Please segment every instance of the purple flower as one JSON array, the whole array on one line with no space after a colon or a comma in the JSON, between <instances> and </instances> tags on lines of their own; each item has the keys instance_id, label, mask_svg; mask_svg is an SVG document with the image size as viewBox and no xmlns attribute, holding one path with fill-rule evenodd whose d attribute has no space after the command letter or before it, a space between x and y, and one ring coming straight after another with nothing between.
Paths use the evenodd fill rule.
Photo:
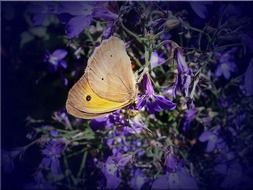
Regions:
<instances>
[{"instance_id":1,"label":"purple flower","mask_svg":"<svg viewBox=\"0 0 253 190\"><path fill-rule=\"evenodd\" d=\"M60 13L68 14L72 16L71 17L66 26L66 31L69 38L71 38L78 37L80 33L90 25L94 18L103 20L108 21L114 21L118 16L107 9L103 3L85 2L65 2L61 4Z\"/></svg>"},{"instance_id":2,"label":"purple flower","mask_svg":"<svg viewBox=\"0 0 253 190\"><path fill-rule=\"evenodd\" d=\"M140 169L136 169L134 172L134 174L130 181L130 184L128 184L132 187L131 188L135 189L139 189L138 190L142 188L142 187L148 180L148 179Z\"/></svg>"},{"instance_id":3,"label":"purple flower","mask_svg":"<svg viewBox=\"0 0 253 190\"><path fill-rule=\"evenodd\" d=\"M253 40L252 36L249 35L245 33L244 33L240 35L241 39L241 40L244 45L245 48L246 46L246 51L248 54L252 54L253 52Z\"/></svg>"},{"instance_id":4,"label":"purple flower","mask_svg":"<svg viewBox=\"0 0 253 190\"><path fill-rule=\"evenodd\" d=\"M49 19L51 17L58 13L58 7L57 3L53 2L38 2L34 3L31 3L28 7L28 12L32 14L32 21L34 26L38 26L46 24L46 23Z\"/></svg>"},{"instance_id":5,"label":"purple flower","mask_svg":"<svg viewBox=\"0 0 253 190\"><path fill-rule=\"evenodd\" d=\"M117 125L123 126L128 125L128 121L121 112L122 111L118 110L109 115L109 120L112 124Z\"/></svg>"},{"instance_id":6,"label":"purple flower","mask_svg":"<svg viewBox=\"0 0 253 190\"><path fill-rule=\"evenodd\" d=\"M235 118L233 118L232 123L234 124L236 132L237 131L243 131L241 130L245 127L244 123L247 116L246 117L246 113L241 112L240 114L239 112Z\"/></svg>"},{"instance_id":7,"label":"purple flower","mask_svg":"<svg viewBox=\"0 0 253 190\"><path fill-rule=\"evenodd\" d=\"M172 36L171 35L169 32L164 31L160 36L160 40L165 41L166 40L170 40Z\"/></svg>"},{"instance_id":8,"label":"purple flower","mask_svg":"<svg viewBox=\"0 0 253 190\"><path fill-rule=\"evenodd\" d=\"M94 18L96 18L107 21L113 21L117 19L118 17L118 15L114 13L107 8L105 4L99 4L98 6L94 7L92 14Z\"/></svg>"},{"instance_id":9,"label":"purple flower","mask_svg":"<svg viewBox=\"0 0 253 190\"><path fill-rule=\"evenodd\" d=\"M242 181L244 176L243 175L243 170L241 164L238 162L235 161L230 164L229 165L227 168L226 176L223 181L221 185L222 188L229 188L229 189L237 187L239 188L241 186L239 186L241 182Z\"/></svg>"},{"instance_id":10,"label":"purple flower","mask_svg":"<svg viewBox=\"0 0 253 190\"><path fill-rule=\"evenodd\" d=\"M212 132L208 131L206 131L202 133L199 138L199 141L203 142L207 142L207 145L206 152L211 152L215 149L218 142L218 138L217 135Z\"/></svg>"},{"instance_id":11,"label":"purple flower","mask_svg":"<svg viewBox=\"0 0 253 190\"><path fill-rule=\"evenodd\" d=\"M95 131L99 129L102 129L106 127L107 128L111 128L112 125L110 121L108 116L103 116L105 117L101 117L94 119L92 119L90 123L90 127Z\"/></svg>"},{"instance_id":12,"label":"purple flower","mask_svg":"<svg viewBox=\"0 0 253 190\"><path fill-rule=\"evenodd\" d=\"M191 71L188 66L186 62L185 58L182 53L182 51L178 48L176 48L175 53L177 65L178 74L176 78L176 81L174 87L174 97L176 97L176 93L178 89L182 89L181 90L187 98L189 95L189 89L191 82ZM173 44L172 45L173 47Z\"/></svg>"},{"instance_id":13,"label":"purple flower","mask_svg":"<svg viewBox=\"0 0 253 190\"><path fill-rule=\"evenodd\" d=\"M107 39L111 36L113 28L113 22L108 22L106 27L103 31L102 35L103 37L103 39Z\"/></svg>"},{"instance_id":14,"label":"purple flower","mask_svg":"<svg viewBox=\"0 0 253 190\"><path fill-rule=\"evenodd\" d=\"M67 23L66 26L66 32L69 38L71 38L78 37L81 32L91 24L92 20L92 10L95 5L93 4L95 3L87 2L62 2L60 6L60 13L63 14L67 14L71 15L71 17Z\"/></svg>"},{"instance_id":15,"label":"purple flower","mask_svg":"<svg viewBox=\"0 0 253 190\"><path fill-rule=\"evenodd\" d=\"M134 117L133 119L129 121L129 125L124 127L124 132L125 130L126 134L130 133L131 134L137 134L135 133L140 134L143 130L143 129L147 128L146 124L138 117Z\"/></svg>"},{"instance_id":16,"label":"purple flower","mask_svg":"<svg viewBox=\"0 0 253 190\"><path fill-rule=\"evenodd\" d=\"M156 95L155 93L149 77L147 74L144 74L142 83L145 94L140 97L139 96L139 100L137 104L137 109L139 110L145 106L146 105L147 110L150 114L151 113L159 112L165 109L166 110L171 110L175 109L176 105L171 101L160 95Z\"/></svg>"},{"instance_id":17,"label":"purple flower","mask_svg":"<svg viewBox=\"0 0 253 190\"><path fill-rule=\"evenodd\" d=\"M43 160L42 158L41 166L44 168L50 168L53 175L57 175L61 174L60 162L59 159L64 149L66 144L65 143L64 139L52 139L51 141L47 143L42 151L42 153L44 156Z\"/></svg>"},{"instance_id":18,"label":"purple flower","mask_svg":"<svg viewBox=\"0 0 253 190\"><path fill-rule=\"evenodd\" d=\"M123 127L129 127L130 125L130 124L126 117L122 114L121 110L118 110L106 116L100 117L101 118L92 119L90 123L91 128L94 130L102 129L103 128L110 129L114 126L117 125Z\"/></svg>"},{"instance_id":19,"label":"purple flower","mask_svg":"<svg viewBox=\"0 0 253 190\"><path fill-rule=\"evenodd\" d=\"M44 61L49 63L51 67L53 70L54 71L55 71L60 68L66 69L67 68L67 64L65 60L63 60L67 55L67 51L63 49L56 49L55 51L51 53L47 53L45 56L45 57Z\"/></svg>"},{"instance_id":20,"label":"purple flower","mask_svg":"<svg viewBox=\"0 0 253 190\"><path fill-rule=\"evenodd\" d=\"M53 137L57 137L59 134L58 130L54 129L50 130L50 135Z\"/></svg>"},{"instance_id":21,"label":"purple flower","mask_svg":"<svg viewBox=\"0 0 253 190\"><path fill-rule=\"evenodd\" d=\"M152 52L150 60L151 68L152 69L162 64L163 62L164 64L165 59L158 55L159 54L155 51L153 52Z\"/></svg>"},{"instance_id":22,"label":"purple flower","mask_svg":"<svg viewBox=\"0 0 253 190\"><path fill-rule=\"evenodd\" d=\"M253 59L251 59L251 60L244 75L244 81L243 86L244 94L247 96L252 96L253 94Z\"/></svg>"},{"instance_id":23,"label":"purple flower","mask_svg":"<svg viewBox=\"0 0 253 190\"><path fill-rule=\"evenodd\" d=\"M114 159L118 165L118 166L122 166L128 162L132 159L132 154L129 153L131 152L135 152L134 154L138 156L140 156L144 154L144 152L142 148L141 147L141 142L140 140L134 141L128 141L127 139L130 133L131 132L126 132L124 128L126 128L125 126L122 131L122 127L120 130L110 130L109 135L106 140L106 143L111 150L113 155Z\"/></svg>"},{"instance_id":24,"label":"purple flower","mask_svg":"<svg viewBox=\"0 0 253 190\"><path fill-rule=\"evenodd\" d=\"M222 96L218 98L220 99L218 100L219 104L222 109L227 109L232 103L232 102L231 98Z\"/></svg>"},{"instance_id":25,"label":"purple flower","mask_svg":"<svg viewBox=\"0 0 253 190\"><path fill-rule=\"evenodd\" d=\"M224 53L216 53L216 59L218 60L218 64L217 68L215 72L215 74L217 77L224 76L228 81L229 77L230 79L231 73L235 72L237 68L235 63L234 60L234 53L235 53L237 49L236 48L232 48Z\"/></svg>"},{"instance_id":26,"label":"purple flower","mask_svg":"<svg viewBox=\"0 0 253 190\"><path fill-rule=\"evenodd\" d=\"M190 5L193 10L200 18L205 19L207 17L208 13L207 7L206 6L207 2L190 2Z\"/></svg>"},{"instance_id":27,"label":"purple flower","mask_svg":"<svg viewBox=\"0 0 253 190\"><path fill-rule=\"evenodd\" d=\"M117 172L118 168L116 163L117 162L113 161L112 157L108 157L106 161L103 165L102 171L104 175L106 178L106 189L116 189L119 185L121 183L121 179L118 177L117 176Z\"/></svg>"},{"instance_id":28,"label":"purple flower","mask_svg":"<svg viewBox=\"0 0 253 190\"><path fill-rule=\"evenodd\" d=\"M228 167L226 163L221 163L217 164L214 168L215 171L219 173L224 175L228 173L227 172Z\"/></svg>"},{"instance_id":29,"label":"purple flower","mask_svg":"<svg viewBox=\"0 0 253 190\"><path fill-rule=\"evenodd\" d=\"M117 164L119 167L123 167L125 166L133 159L133 155L131 154L122 154L118 152L115 156L116 162L117 160Z\"/></svg>"},{"instance_id":30,"label":"purple flower","mask_svg":"<svg viewBox=\"0 0 253 190\"><path fill-rule=\"evenodd\" d=\"M173 154L171 153L170 153L166 156L165 165L166 165L168 169L170 169L174 171L177 167L177 163L178 164L177 160Z\"/></svg>"},{"instance_id":31,"label":"purple flower","mask_svg":"<svg viewBox=\"0 0 253 190\"><path fill-rule=\"evenodd\" d=\"M67 129L71 129L71 127L72 129L71 124L69 120L68 116L65 111L56 111L58 112L54 112L53 119L58 122L63 124Z\"/></svg>"},{"instance_id":32,"label":"purple flower","mask_svg":"<svg viewBox=\"0 0 253 190\"><path fill-rule=\"evenodd\" d=\"M183 131L187 131L190 127L191 122L195 119L197 111L194 107L193 109L191 109L187 110L183 118L183 123L182 127Z\"/></svg>"},{"instance_id":33,"label":"purple flower","mask_svg":"<svg viewBox=\"0 0 253 190\"><path fill-rule=\"evenodd\" d=\"M19 154L20 154L23 149L19 148L20 149L16 149L11 151L1 150L2 154L1 156L2 158L2 165L3 171L7 173L11 173L14 169L14 161Z\"/></svg>"},{"instance_id":34,"label":"purple flower","mask_svg":"<svg viewBox=\"0 0 253 190\"><path fill-rule=\"evenodd\" d=\"M34 182L30 184L25 185L25 189L31 190L38 189L47 189L49 190L56 189L56 187L49 183L45 178L41 170L40 170L36 172L34 176Z\"/></svg>"},{"instance_id":35,"label":"purple flower","mask_svg":"<svg viewBox=\"0 0 253 190\"><path fill-rule=\"evenodd\" d=\"M83 15L74 17L72 19L71 18L67 24L66 28L66 32L69 38L71 38L78 37L81 32L91 24L92 20L92 16L90 15Z\"/></svg>"},{"instance_id":36,"label":"purple flower","mask_svg":"<svg viewBox=\"0 0 253 190\"><path fill-rule=\"evenodd\" d=\"M161 190L165 190L169 189L169 175L167 174L163 175L161 175L153 182L152 187L151 189L154 190L159 190L157 189Z\"/></svg>"},{"instance_id":37,"label":"purple flower","mask_svg":"<svg viewBox=\"0 0 253 190\"><path fill-rule=\"evenodd\" d=\"M198 189L198 187L195 179L186 171L185 167L179 167L177 171L178 172L173 173L169 173L169 179L168 184L169 182L169 188L167 189Z\"/></svg>"},{"instance_id":38,"label":"purple flower","mask_svg":"<svg viewBox=\"0 0 253 190\"><path fill-rule=\"evenodd\" d=\"M154 181L152 185L152 189L192 189L198 189L198 187L195 179L188 173L184 167L180 166L177 170L176 172L170 172L160 176Z\"/></svg>"}]
</instances>

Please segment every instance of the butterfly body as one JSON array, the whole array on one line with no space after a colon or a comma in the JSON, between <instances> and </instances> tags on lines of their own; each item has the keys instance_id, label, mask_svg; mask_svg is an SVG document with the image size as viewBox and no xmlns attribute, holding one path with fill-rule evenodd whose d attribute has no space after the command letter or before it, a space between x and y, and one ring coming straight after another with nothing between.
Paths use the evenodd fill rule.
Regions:
<instances>
[{"instance_id":1,"label":"butterfly body","mask_svg":"<svg viewBox=\"0 0 253 190\"><path fill-rule=\"evenodd\" d=\"M69 92L66 106L67 112L76 117L87 119L99 117L107 114L124 107L134 102L137 94L136 82L134 76L131 66L131 62L129 57L126 52L125 46L123 41L116 37L112 37L103 41L100 46L95 49L89 60L83 76L79 80L71 89Z\"/></svg>"}]
</instances>

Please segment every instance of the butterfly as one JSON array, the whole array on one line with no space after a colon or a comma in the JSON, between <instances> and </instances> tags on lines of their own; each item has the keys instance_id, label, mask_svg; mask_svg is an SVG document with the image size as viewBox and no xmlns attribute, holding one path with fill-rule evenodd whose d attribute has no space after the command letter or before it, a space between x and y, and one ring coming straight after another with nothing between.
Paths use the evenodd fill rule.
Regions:
<instances>
[{"instance_id":1,"label":"butterfly","mask_svg":"<svg viewBox=\"0 0 253 190\"><path fill-rule=\"evenodd\" d=\"M117 37L113 36L106 40L103 40L100 46L96 47L93 53L88 60L87 66L83 75L74 85L69 91L66 103L66 109L68 113L78 118L89 119L100 117L106 115L133 103L134 103L137 95L136 80L132 68L130 58L128 55L123 41Z\"/></svg>"}]
</instances>

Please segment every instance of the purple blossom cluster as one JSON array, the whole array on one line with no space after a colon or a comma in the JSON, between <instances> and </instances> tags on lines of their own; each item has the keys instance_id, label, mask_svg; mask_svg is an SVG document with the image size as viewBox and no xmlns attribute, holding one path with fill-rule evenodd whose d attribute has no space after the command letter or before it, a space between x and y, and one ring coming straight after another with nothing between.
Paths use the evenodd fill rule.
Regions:
<instances>
[{"instance_id":1,"label":"purple blossom cluster","mask_svg":"<svg viewBox=\"0 0 253 190\"><path fill-rule=\"evenodd\" d=\"M38 160L32 170L31 179L23 184L24 189L150 189L154 190L167 189L248 189L252 187L253 161L252 137L253 89L252 32L248 29L253 26L243 5L237 6L233 3L207 2L64 2L29 2L25 7L25 18L29 28L20 35L20 50L36 44L40 48L42 68L36 81L37 88L42 88L47 79L50 84L40 95L45 97L55 94L53 101L60 101L60 106L46 107L51 119L34 117L36 111L26 118L27 125L31 128L27 136L30 144L13 149L2 148L2 167L5 174L9 175L16 171L17 165L33 158L24 156L34 147L39 151L35 153ZM112 36L118 36L125 42L127 51L132 63L138 89L136 100L133 104L101 117L89 120L84 120L68 115L64 108L67 91L80 76L93 49L103 40ZM44 102L37 102L41 107L45 107ZM59 79L64 81L63 89ZM5 14L7 20L12 18ZM216 15L210 14L215 11Z\"/></svg>"}]
</instances>

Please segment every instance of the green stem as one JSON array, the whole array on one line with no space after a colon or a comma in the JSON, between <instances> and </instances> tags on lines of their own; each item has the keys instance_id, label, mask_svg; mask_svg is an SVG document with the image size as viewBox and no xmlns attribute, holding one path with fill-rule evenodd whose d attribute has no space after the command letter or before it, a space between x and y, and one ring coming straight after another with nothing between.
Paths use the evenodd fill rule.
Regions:
<instances>
[{"instance_id":1,"label":"green stem","mask_svg":"<svg viewBox=\"0 0 253 190\"><path fill-rule=\"evenodd\" d=\"M80 154L83 153L84 149L81 149L83 150L77 151L67 155L67 156L65 157L70 158L72 157Z\"/></svg>"},{"instance_id":2,"label":"green stem","mask_svg":"<svg viewBox=\"0 0 253 190\"><path fill-rule=\"evenodd\" d=\"M38 142L40 139L41 138L34 140L34 141L27 145L23 147L25 151L27 149Z\"/></svg>"},{"instance_id":3,"label":"green stem","mask_svg":"<svg viewBox=\"0 0 253 190\"><path fill-rule=\"evenodd\" d=\"M122 21L121 20L119 21L122 28L129 34L135 38L136 38L136 39L139 43L143 43L141 42L143 41L141 37L138 36L134 33L125 27Z\"/></svg>"},{"instance_id":4,"label":"green stem","mask_svg":"<svg viewBox=\"0 0 253 190\"><path fill-rule=\"evenodd\" d=\"M205 34L210 42L211 38L208 34L201 30L197 28L191 26L187 23L186 22L182 22L183 25L187 27L191 30L199 33L204 34Z\"/></svg>"},{"instance_id":5,"label":"green stem","mask_svg":"<svg viewBox=\"0 0 253 190\"><path fill-rule=\"evenodd\" d=\"M199 77L197 75L197 79L194 81L192 90L190 94L190 97L192 100L195 93L196 87L199 81Z\"/></svg>"},{"instance_id":6,"label":"green stem","mask_svg":"<svg viewBox=\"0 0 253 190\"><path fill-rule=\"evenodd\" d=\"M77 178L80 178L82 173L82 171L84 171L86 159L87 157L87 151L84 151L83 157L82 160L79 171L78 170Z\"/></svg>"},{"instance_id":7,"label":"green stem","mask_svg":"<svg viewBox=\"0 0 253 190\"><path fill-rule=\"evenodd\" d=\"M64 165L66 169L65 172L65 176L66 174L68 186L71 186L71 181L69 177L69 176L71 172L69 168L66 156L64 155L63 157Z\"/></svg>"},{"instance_id":8,"label":"green stem","mask_svg":"<svg viewBox=\"0 0 253 190\"><path fill-rule=\"evenodd\" d=\"M165 44L171 42L171 40L166 40L164 41L163 41L156 46L155 45L155 49L158 49Z\"/></svg>"},{"instance_id":9,"label":"green stem","mask_svg":"<svg viewBox=\"0 0 253 190\"><path fill-rule=\"evenodd\" d=\"M242 46L242 44L240 43L235 43L233 44L227 44L229 45L220 46L216 48L214 48L214 51L219 51L217 50L224 49L230 47L238 46Z\"/></svg>"},{"instance_id":10,"label":"green stem","mask_svg":"<svg viewBox=\"0 0 253 190\"><path fill-rule=\"evenodd\" d=\"M69 167L68 161L66 156L64 154L63 159L64 163L66 170L65 169L65 174L67 177L68 185L71 186L71 183L70 178L75 186L77 183L77 181L72 173L71 169Z\"/></svg>"},{"instance_id":11,"label":"green stem","mask_svg":"<svg viewBox=\"0 0 253 190\"><path fill-rule=\"evenodd\" d=\"M133 55L132 57L137 65L138 65L141 69L142 65L138 59Z\"/></svg>"},{"instance_id":12,"label":"green stem","mask_svg":"<svg viewBox=\"0 0 253 190\"><path fill-rule=\"evenodd\" d=\"M144 54L145 58L144 56L145 60L145 64L143 68L143 70L138 79L137 82L138 83L141 81L145 73L147 73L149 70L148 66L149 68L149 61L150 53L147 48L147 46L145 46L145 53Z\"/></svg>"}]
</instances>

